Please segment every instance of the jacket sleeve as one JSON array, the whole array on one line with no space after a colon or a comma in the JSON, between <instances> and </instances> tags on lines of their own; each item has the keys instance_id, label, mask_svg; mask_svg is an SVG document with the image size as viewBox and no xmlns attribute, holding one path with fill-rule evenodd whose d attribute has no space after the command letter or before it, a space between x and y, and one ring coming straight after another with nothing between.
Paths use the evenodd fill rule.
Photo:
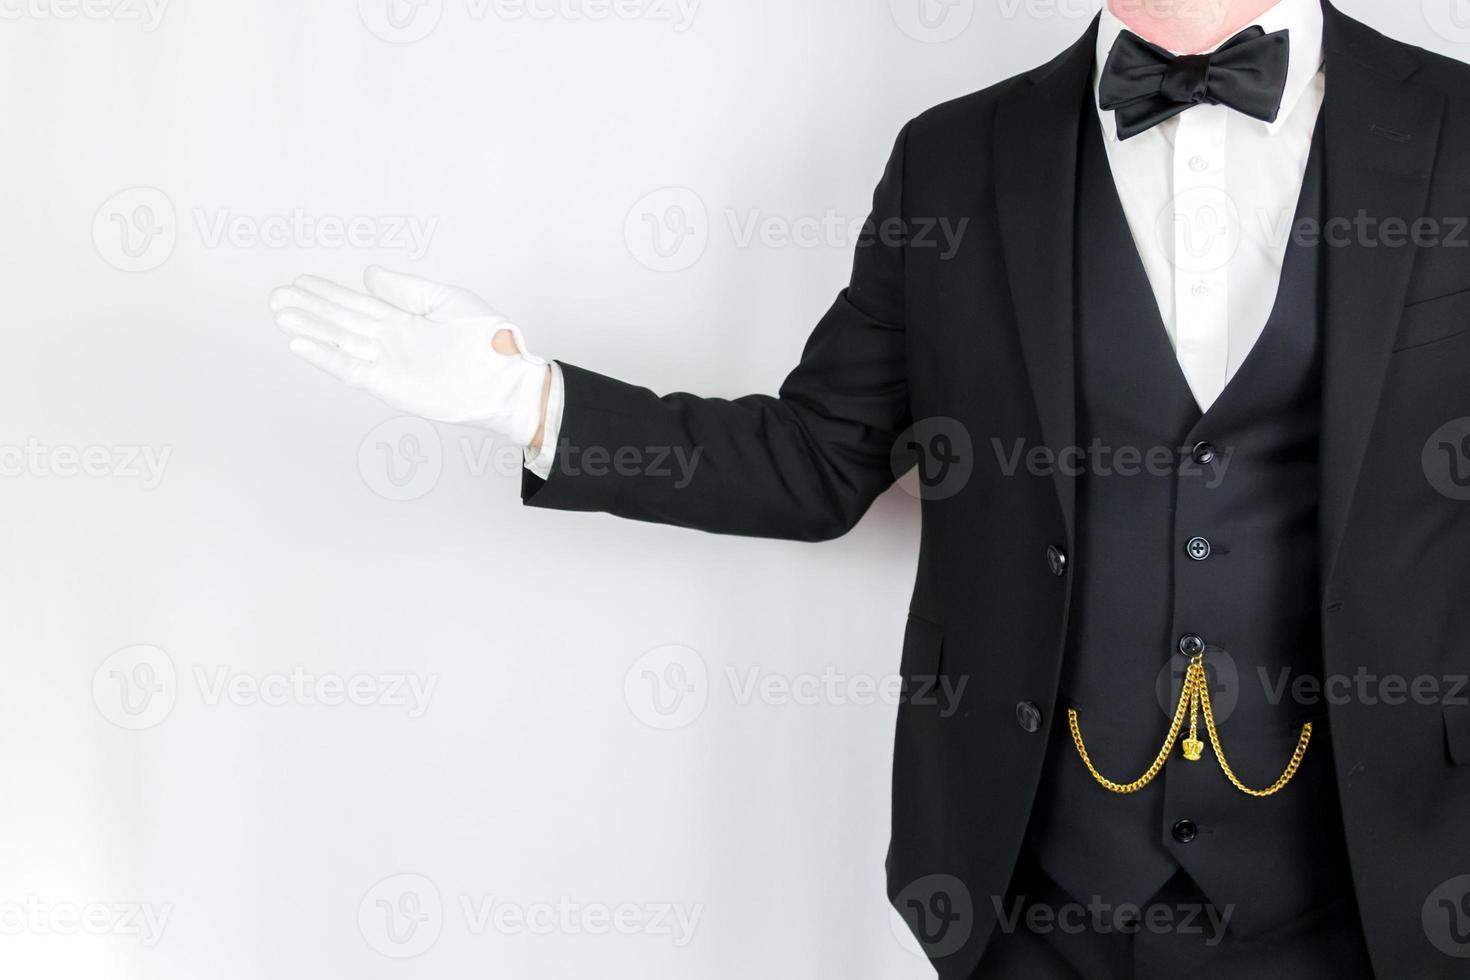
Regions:
<instances>
[{"instance_id":1,"label":"jacket sleeve","mask_svg":"<svg viewBox=\"0 0 1470 980\"><path fill-rule=\"evenodd\" d=\"M676 393L663 396L562 362L565 402L549 479L523 472L522 498L527 505L567 510L592 511L720 533L802 540L834 539L849 530L896 477L890 458L896 439L910 425L904 330L904 267L906 242L902 187L908 130L905 126L874 195L873 210L857 244L851 281L811 333L799 364L786 378L777 396L751 395L731 400Z\"/></svg>"}]
</instances>

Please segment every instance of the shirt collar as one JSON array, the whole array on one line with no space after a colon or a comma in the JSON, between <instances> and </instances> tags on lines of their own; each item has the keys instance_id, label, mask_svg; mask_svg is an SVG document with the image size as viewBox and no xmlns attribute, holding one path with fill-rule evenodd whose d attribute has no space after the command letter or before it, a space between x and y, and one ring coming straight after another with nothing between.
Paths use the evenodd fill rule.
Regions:
<instances>
[{"instance_id":1,"label":"shirt collar","mask_svg":"<svg viewBox=\"0 0 1470 980\"><path fill-rule=\"evenodd\" d=\"M1259 25L1269 34L1284 29L1289 31L1289 62L1287 78L1280 112L1275 122L1268 123L1242 118L1266 127L1271 136L1279 131L1322 67L1323 55L1324 14L1320 0L1282 0L1273 7L1240 29ZM1128 28L1104 4L1100 17L1093 75L1095 101L1103 67L1119 35ZM1105 132L1110 140L1117 140L1113 112L1099 109Z\"/></svg>"}]
</instances>

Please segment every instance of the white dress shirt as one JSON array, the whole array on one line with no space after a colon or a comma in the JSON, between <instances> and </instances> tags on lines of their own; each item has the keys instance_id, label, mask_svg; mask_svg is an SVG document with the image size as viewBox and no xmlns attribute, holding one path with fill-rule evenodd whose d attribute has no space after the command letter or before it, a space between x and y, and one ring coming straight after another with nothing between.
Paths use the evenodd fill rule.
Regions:
<instances>
[{"instance_id":1,"label":"white dress shirt","mask_svg":"<svg viewBox=\"0 0 1470 980\"><path fill-rule=\"evenodd\" d=\"M1275 123L1266 123L1222 106L1198 105L1127 141L1118 140L1114 112L1099 109L1108 159L1126 218L1179 363L1202 411L1208 410L1256 344L1273 309L1325 87L1322 66L1323 15L1320 0L1283 0L1252 23L1269 33L1284 29L1290 32L1289 70L1281 110ZM564 406L564 383L560 367L554 364L541 453L526 449L526 468L548 479ZM1125 25L1107 9L1102 10L1097 43L1094 92L1111 49Z\"/></svg>"},{"instance_id":2,"label":"white dress shirt","mask_svg":"<svg viewBox=\"0 0 1470 980\"><path fill-rule=\"evenodd\" d=\"M1202 411L1209 409L1257 342L1273 309L1325 87L1322 65L1323 12L1319 0L1283 0L1252 23L1270 32L1289 30L1289 69L1281 110L1275 123L1267 123L1222 106L1198 105L1126 141L1118 139L1114 112L1099 109L1108 159L1127 220L1177 359ZM1125 26L1104 8L1097 41L1094 94L1111 49Z\"/></svg>"}]
</instances>

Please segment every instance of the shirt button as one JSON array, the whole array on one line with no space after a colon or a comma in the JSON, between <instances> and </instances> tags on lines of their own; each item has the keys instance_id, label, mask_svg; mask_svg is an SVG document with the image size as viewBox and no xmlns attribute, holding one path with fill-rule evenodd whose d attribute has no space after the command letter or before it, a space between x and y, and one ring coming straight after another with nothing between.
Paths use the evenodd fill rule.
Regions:
<instances>
[{"instance_id":1,"label":"shirt button","mask_svg":"<svg viewBox=\"0 0 1470 980\"><path fill-rule=\"evenodd\" d=\"M1035 733L1040 730L1042 722L1042 714L1039 708L1034 702L1024 701L1017 704L1016 709L1016 715L1017 721L1021 728L1028 733Z\"/></svg>"},{"instance_id":2,"label":"shirt button","mask_svg":"<svg viewBox=\"0 0 1470 980\"><path fill-rule=\"evenodd\" d=\"M1054 545L1047 548L1047 557L1048 567L1053 575L1059 577L1065 575L1067 564L1067 556L1063 550Z\"/></svg>"},{"instance_id":3,"label":"shirt button","mask_svg":"<svg viewBox=\"0 0 1470 980\"><path fill-rule=\"evenodd\" d=\"M1180 820L1173 825L1172 832L1174 839L1180 843L1187 844L1195 840L1198 834L1198 828L1194 821L1186 818Z\"/></svg>"},{"instance_id":4,"label":"shirt button","mask_svg":"<svg viewBox=\"0 0 1470 980\"><path fill-rule=\"evenodd\" d=\"M1204 300L1213 294L1213 290L1206 282L1200 281L1193 284L1191 288L1191 293L1194 298Z\"/></svg>"},{"instance_id":5,"label":"shirt button","mask_svg":"<svg viewBox=\"0 0 1470 980\"><path fill-rule=\"evenodd\" d=\"M1190 159L1188 164L1191 170L1197 173L1204 173L1209 167L1209 161L1202 155L1195 155Z\"/></svg>"},{"instance_id":6,"label":"shirt button","mask_svg":"<svg viewBox=\"0 0 1470 980\"><path fill-rule=\"evenodd\" d=\"M1212 545L1208 540L1202 537L1194 537L1187 543L1186 550L1190 558L1196 561L1203 561L1210 557L1212 550Z\"/></svg>"},{"instance_id":7,"label":"shirt button","mask_svg":"<svg viewBox=\"0 0 1470 980\"><path fill-rule=\"evenodd\" d=\"M1208 464L1214 460L1216 453L1215 447L1210 442L1200 442L1195 445L1191 451L1191 456L1196 463L1203 464Z\"/></svg>"},{"instance_id":8,"label":"shirt button","mask_svg":"<svg viewBox=\"0 0 1470 980\"><path fill-rule=\"evenodd\" d=\"M1207 645L1200 636L1190 633L1180 638L1178 645L1179 652L1191 658L1204 653Z\"/></svg>"}]
</instances>

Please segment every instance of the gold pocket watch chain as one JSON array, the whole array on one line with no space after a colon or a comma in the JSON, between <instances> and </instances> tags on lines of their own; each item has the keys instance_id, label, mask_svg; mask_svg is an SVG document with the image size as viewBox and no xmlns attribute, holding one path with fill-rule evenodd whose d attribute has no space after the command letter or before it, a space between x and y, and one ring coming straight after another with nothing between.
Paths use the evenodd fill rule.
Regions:
<instances>
[{"instance_id":1,"label":"gold pocket watch chain","mask_svg":"<svg viewBox=\"0 0 1470 980\"><path fill-rule=\"evenodd\" d=\"M1129 783L1117 783L1106 778L1094 766L1085 747L1075 709L1068 709L1068 720L1072 737L1082 761L1096 781L1106 789L1119 794L1130 794L1142 789L1154 780L1165 764L1182 730L1185 713L1189 713L1189 736L1183 740L1183 755L1188 762L1198 761L1202 757L1203 744L1198 738L1198 716L1203 712L1210 743L1222 770L1234 787L1243 793L1256 797L1266 797L1279 792L1294 776L1300 766L1312 734L1312 723L1305 723L1295 750L1283 773L1272 785L1264 789L1253 789L1243 784L1229 766L1216 729L1202 653L1191 660L1167 738L1153 762L1141 776Z\"/></svg>"}]
</instances>

